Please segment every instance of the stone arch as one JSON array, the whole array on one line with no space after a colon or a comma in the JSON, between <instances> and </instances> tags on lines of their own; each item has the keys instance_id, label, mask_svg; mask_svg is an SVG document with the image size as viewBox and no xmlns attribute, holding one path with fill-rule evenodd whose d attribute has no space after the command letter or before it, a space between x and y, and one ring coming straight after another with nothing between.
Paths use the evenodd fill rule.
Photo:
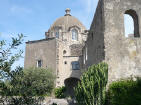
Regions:
<instances>
[{"instance_id":1,"label":"stone arch","mask_svg":"<svg viewBox=\"0 0 141 105\"><path fill-rule=\"evenodd\" d=\"M65 79L64 83L66 88L66 95L69 96L74 97L74 92L73 88L77 86L77 85L80 80L80 79L74 77L70 77L70 78Z\"/></svg>"},{"instance_id":2,"label":"stone arch","mask_svg":"<svg viewBox=\"0 0 141 105\"><path fill-rule=\"evenodd\" d=\"M129 9L130 10L126 10L124 14L130 15L132 17L134 24L134 37L140 37L139 28L139 23L138 16L135 10Z\"/></svg>"}]
</instances>

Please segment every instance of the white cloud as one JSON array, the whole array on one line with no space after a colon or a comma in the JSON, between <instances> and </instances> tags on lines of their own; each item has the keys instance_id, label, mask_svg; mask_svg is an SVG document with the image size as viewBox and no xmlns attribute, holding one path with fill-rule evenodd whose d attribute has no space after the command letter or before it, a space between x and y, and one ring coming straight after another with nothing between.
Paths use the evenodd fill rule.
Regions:
<instances>
[{"instance_id":1,"label":"white cloud","mask_svg":"<svg viewBox=\"0 0 141 105\"><path fill-rule=\"evenodd\" d=\"M32 10L31 9L20 6L16 5L13 5L10 9L11 13L16 14L18 13L23 14L23 13L26 14L24 13L28 14L32 12Z\"/></svg>"}]
</instances>

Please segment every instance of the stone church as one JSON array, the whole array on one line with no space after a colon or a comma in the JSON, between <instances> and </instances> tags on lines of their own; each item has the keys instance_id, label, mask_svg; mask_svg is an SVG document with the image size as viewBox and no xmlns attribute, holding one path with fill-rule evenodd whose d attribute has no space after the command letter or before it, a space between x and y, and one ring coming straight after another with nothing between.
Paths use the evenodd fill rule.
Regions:
<instances>
[{"instance_id":1,"label":"stone church","mask_svg":"<svg viewBox=\"0 0 141 105\"><path fill-rule=\"evenodd\" d=\"M30 41L26 43L25 67L32 67L30 66L36 67L51 68L57 76L56 82L56 86L60 86L67 85L71 86L75 85L76 81L79 80L81 74L82 74L83 70L94 64L97 64L104 61L104 62L108 63L109 68L108 71L108 82L110 83L117 80L122 79L133 77L141 77L141 35L140 37L141 29L141 0L99 0L99 1L89 32L81 22L70 14L70 9L66 9L66 14L62 17L56 20L47 32L45 32L45 39L34 41ZM132 17L134 24L134 32L132 37L125 37L125 32L124 15L126 14Z\"/></svg>"},{"instance_id":2,"label":"stone church","mask_svg":"<svg viewBox=\"0 0 141 105\"><path fill-rule=\"evenodd\" d=\"M77 79L79 79L82 72L81 70L82 68L82 48L84 47L87 36L87 31L84 25L76 18L70 14L71 9L66 9L65 13L66 12L64 16L57 19L52 25L48 31L49 32L45 32L45 39L30 41L26 42L26 48L25 61L25 65L24 63L25 68L34 67L40 67L50 69L56 74L56 87L66 85L65 83L69 83L71 84L68 85L73 86L72 82L73 83L77 82Z\"/></svg>"}]
</instances>

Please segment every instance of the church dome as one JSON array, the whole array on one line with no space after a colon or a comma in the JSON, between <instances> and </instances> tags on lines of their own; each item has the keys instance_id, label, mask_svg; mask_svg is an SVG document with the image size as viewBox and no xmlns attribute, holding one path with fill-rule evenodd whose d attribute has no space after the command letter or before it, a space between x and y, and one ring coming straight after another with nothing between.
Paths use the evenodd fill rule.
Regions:
<instances>
[{"instance_id":1,"label":"church dome","mask_svg":"<svg viewBox=\"0 0 141 105\"><path fill-rule=\"evenodd\" d=\"M76 18L73 16L71 16L70 11L70 9L66 9L65 12L66 10L66 14L62 17L58 18L53 24L49 30L51 30L55 28L56 27L62 27L65 31L70 30L68 29L74 26L79 28L83 30L86 30L85 26Z\"/></svg>"}]
</instances>

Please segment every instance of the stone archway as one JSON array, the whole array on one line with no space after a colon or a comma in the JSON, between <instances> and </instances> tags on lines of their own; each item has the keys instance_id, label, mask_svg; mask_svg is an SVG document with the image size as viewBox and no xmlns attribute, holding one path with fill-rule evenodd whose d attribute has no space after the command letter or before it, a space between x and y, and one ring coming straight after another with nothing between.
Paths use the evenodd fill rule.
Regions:
<instances>
[{"instance_id":1,"label":"stone archway","mask_svg":"<svg viewBox=\"0 0 141 105\"><path fill-rule=\"evenodd\" d=\"M78 78L70 77L71 78L67 78L64 82L66 87L66 94L67 96L71 96L73 99L74 95L74 88L78 83L80 80Z\"/></svg>"}]
</instances>

